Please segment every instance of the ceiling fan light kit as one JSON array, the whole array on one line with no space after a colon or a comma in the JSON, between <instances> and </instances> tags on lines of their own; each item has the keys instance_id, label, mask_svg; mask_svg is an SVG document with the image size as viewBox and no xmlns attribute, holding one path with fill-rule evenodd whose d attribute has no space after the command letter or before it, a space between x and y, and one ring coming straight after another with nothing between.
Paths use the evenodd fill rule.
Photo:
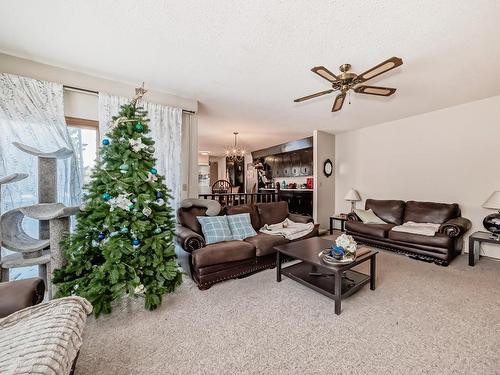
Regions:
<instances>
[{"instance_id":1,"label":"ceiling fan light kit","mask_svg":"<svg viewBox=\"0 0 500 375\"><path fill-rule=\"evenodd\" d=\"M396 57L392 57L379 64L359 75L350 72L351 64L344 64L339 67L341 73L337 75L333 73L323 66L314 67L310 70L328 81L332 84L332 89L327 90L293 100L296 102L300 102L331 93L338 90L339 92L334 101L332 108L332 112L336 112L342 109L346 94L349 90L353 90L355 93L382 96L389 96L395 93L396 89L392 88L375 86L361 85L360 84L397 67L403 64L402 58Z\"/></svg>"}]
</instances>

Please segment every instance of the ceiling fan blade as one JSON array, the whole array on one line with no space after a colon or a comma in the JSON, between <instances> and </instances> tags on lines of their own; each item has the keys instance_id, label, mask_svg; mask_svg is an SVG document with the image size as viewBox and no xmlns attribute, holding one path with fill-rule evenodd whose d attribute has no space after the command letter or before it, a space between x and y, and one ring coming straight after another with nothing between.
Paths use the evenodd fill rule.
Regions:
<instances>
[{"instance_id":1,"label":"ceiling fan blade","mask_svg":"<svg viewBox=\"0 0 500 375\"><path fill-rule=\"evenodd\" d=\"M338 80L339 78L334 74L326 68L323 66L312 67L311 71L317 74L323 78L331 82L334 82Z\"/></svg>"},{"instance_id":2,"label":"ceiling fan blade","mask_svg":"<svg viewBox=\"0 0 500 375\"><path fill-rule=\"evenodd\" d=\"M329 90L324 91L313 94L303 97L299 98L294 100L294 102L300 102L317 97L327 94L328 94L334 91L333 89L329 89Z\"/></svg>"},{"instance_id":3,"label":"ceiling fan blade","mask_svg":"<svg viewBox=\"0 0 500 375\"><path fill-rule=\"evenodd\" d=\"M346 94L344 93L342 93L338 95L337 96L332 107L332 112L335 112L341 110Z\"/></svg>"},{"instance_id":4,"label":"ceiling fan blade","mask_svg":"<svg viewBox=\"0 0 500 375\"><path fill-rule=\"evenodd\" d=\"M373 95L384 96L389 96L395 93L396 92L396 88L392 88L373 86L362 85L355 88L354 91L357 93Z\"/></svg>"},{"instance_id":5,"label":"ceiling fan blade","mask_svg":"<svg viewBox=\"0 0 500 375\"><path fill-rule=\"evenodd\" d=\"M379 64L372 68L357 76L356 81L359 83L364 82L386 72L395 68L403 64L402 59L397 57L391 57L391 58Z\"/></svg>"}]
</instances>

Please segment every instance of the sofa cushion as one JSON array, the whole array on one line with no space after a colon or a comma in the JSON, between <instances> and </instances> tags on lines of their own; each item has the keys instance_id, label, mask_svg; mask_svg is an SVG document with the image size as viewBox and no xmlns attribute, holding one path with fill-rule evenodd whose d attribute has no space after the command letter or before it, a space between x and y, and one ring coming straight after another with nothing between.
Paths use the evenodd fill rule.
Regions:
<instances>
[{"instance_id":1,"label":"sofa cushion","mask_svg":"<svg viewBox=\"0 0 500 375\"><path fill-rule=\"evenodd\" d=\"M441 224L449 220L460 216L460 210L458 204L452 204L428 202L407 201L405 210L404 221L411 221L419 223L434 223Z\"/></svg>"},{"instance_id":2,"label":"sofa cushion","mask_svg":"<svg viewBox=\"0 0 500 375\"><path fill-rule=\"evenodd\" d=\"M257 204L257 208L260 216L260 225L261 227L266 224L270 225L279 223L283 221L287 218L289 214L288 208L288 204L285 200L280 202L264 203Z\"/></svg>"},{"instance_id":3,"label":"sofa cushion","mask_svg":"<svg viewBox=\"0 0 500 375\"><path fill-rule=\"evenodd\" d=\"M263 256L275 253L273 247L276 246L285 244L290 241L280 236L270 235L262 233L259 233L255 236L246 238L245 241L255 246L256 250L256 256Z\"/></svg>"},{"instance_id":4,"label":"sofa cushion","mask_svg":"<svg viewBox=\"0 0 500 375\"><path fill-rule=\"evenodd\" d=\"M232 234L233 240L243 240L246 238L251 237L257 235L256 231L254 229L251 224L250 213L242 213L244 214L230 215L226 216Z\"/></svg>"},{"instance_id":5,"label":"sofa cushion","mask_svg":"<svg viewBox=\"0 0 500 375\"><path fill-rule=\"evenodd\" d=\"M227 216L245 213L249 213L250 215L252 226L257 232L261 227L259 214L255 205L249 204L245 204L241 205L231 206L226 206L223 211Z\"/></svg>"},{"instance_id":6,"label":"sofa cushion","mask_svg":"<svg viewBox=\"0 0 500 375\"><path fill-rule=\"evenodd\" d=\"M383 200L367 199L365 205L365 209L372 209L375 214L384 221L388 223L399 225L403 224L403 220L405 208L405 202L400 200Z\"/></svg>"},{"instance_id":7,"label":"sofa cushion","mask_svg":"<svg viewBox=\"0 0 500 375\"><path fill-rule=\"evenodd\" d=\"M414 244L424 245L428 246L446 248L452 248L453 244L453 239L442 233L437 233L433 236L428 236L410 233L401 232L393 231L389 231L388 238L394 241L404 242Z\"/></svg>"},{"instance_id":8,"label":"sofa cushion","mask_svg":"<svg viewBox=\"0 0 500 375\"><path fill-rule=\"evenodd\" d=\"M227 220L227 216L198 216L197 218L201 225L206 244L212 244L225 241L229 241L233 239L233 237Z\"/></svg>"},{"instance_id":9,"label":"sofa cushion","mask_svg":"<svg viewBox=\"0 0 500 375\"><path fill-rule=\"evenodd\" d=\"M346 221L346 227L347 231L365 235L367 236L381 238L387 238L389 230L395 226L392 224L365 224L361 222L351 221Z\"/></svg>"},{"instance_id":10,"label":"sofa cushion","mask_svg":"<svg viewBox=\"0 0 500 375\"><path fill-rule=\"evenodd\" d=\"M201 267L224 263L238 261L252 258L256 255L255 247L250 243L243 241L227 241L214 244L211 244L192 252L193 265L196 267Z\"/></svg>"},{"instance_id":11,"label":"sofa cushion","mask_svg":"<svg viewBox=\"0 0 500 375\"><path fill-rule=\"evenodd\" d=\"M207 208L193 206L189 208L179 208L177 211L178 220L181 225L190 229L198 234L203 235L202 229L201 225L197 219L197 216L205 216Z\"/></svg>"}]
</instances>

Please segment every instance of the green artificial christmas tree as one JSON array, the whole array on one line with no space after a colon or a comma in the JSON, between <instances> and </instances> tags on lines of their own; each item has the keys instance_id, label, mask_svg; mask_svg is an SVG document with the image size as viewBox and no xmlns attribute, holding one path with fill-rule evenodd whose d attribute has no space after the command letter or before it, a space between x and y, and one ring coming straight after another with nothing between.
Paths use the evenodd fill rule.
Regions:
<instances>
[{"instance_id":1,"label":"green artificial christmas tree","mask_svg":"<svg viewBox=\"0 0 500 375\"><path fill-rule=\"evenodd\" d=\"M169 191L155 168L154 141L147 135L149 131L146 111L136 104L146 91L142 88L136 90L136 95L129 104L122 106L118 116L114 117L112 125L102 142L100 153L101 159L93 170L90 183L85 186L86 191L81 211L77 215L76 230L64 240L64 254L67 264L62 268L54 271L54 283L58 285L57 297L76 295L84 297L92 303L96 316L111 312L111 302L127 294L134 295L138 292L145 295L145 308L152 310L161 304L163 294L174 291L182 281L182 274L176 261L173 239L175 228L173 210L167 202L171 197Z\"/></svg>"}]
</instances>

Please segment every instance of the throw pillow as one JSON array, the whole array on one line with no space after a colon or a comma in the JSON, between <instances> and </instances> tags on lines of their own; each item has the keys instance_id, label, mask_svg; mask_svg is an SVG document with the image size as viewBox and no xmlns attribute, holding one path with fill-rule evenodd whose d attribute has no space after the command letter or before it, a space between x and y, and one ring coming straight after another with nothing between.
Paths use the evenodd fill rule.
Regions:
<instances>
[{"instance_id":1,"label":"throw pillow","mask_svg":"<svg viewBox=\"0 0 500 375\"><path fill-rule=\"evenodd\" d=\"M359 217L364 224L387 224L375 214L372 209L367 210L355 209L354 208L354 213Z\"/></svg>"},{"instance_id":2,"label":"throw pillow","mask_svg":"<svg viewBox=\"0 0 500 375\"><path fill-rule=\"evenodd\" d=\"M205 240L206 244L211 244L219 242L228 241L233 239L231 231L228 224L227 217L225 216L197 216L197 220L200 222Z\"/></svg>"},{"instance_id":3,"label":"throw pillow","mask_svg":"<svg viewBox=\"0 0 500 375\"><path fill-rule=\"evenodd\" d=\"M253 227L252 227L250 215L249 213L241 213L243 214L228 215L227 218L228 223L234 240L243 240L249 237L256 236L257 234Z\"/></svg>"}]
</instances>

